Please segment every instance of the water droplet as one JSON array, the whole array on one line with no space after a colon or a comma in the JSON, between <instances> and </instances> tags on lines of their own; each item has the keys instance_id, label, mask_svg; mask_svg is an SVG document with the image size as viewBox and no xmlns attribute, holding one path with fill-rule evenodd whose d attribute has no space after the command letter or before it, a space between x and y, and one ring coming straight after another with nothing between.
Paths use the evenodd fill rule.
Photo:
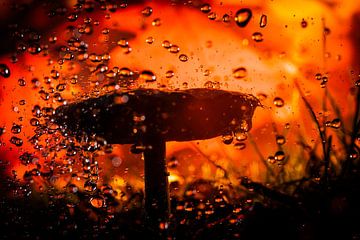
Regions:
<instances>
[{"instance_id":1,"label":"water droplet","mask_svg":"<svg viewBox=\"0 0 360 240\"><path fill-rule=\"evenodd\" d=\"M251 19L252 15L252 11L248 8L243 8L239 10L238 10L235 15L235 19L234 17L236 24L240 27L244 27L248 24Z\"/></svg>"},{"instance_id":2,"label":"water droplet","mask_svg":"<svg viewBox=\"0 0 360 240\"><path fill-rule=\"evenodd\" d=\"M215 20L217 18L217 14L214 12L212 12L208 14L208 18L211 20Z\"/></svg>"},{"instance_id":3,"label":"water droplet","mask_svg":"<svg viewBox=\"0 0 360 240\"><path fill-rule=\"evenodd\" d=\"M180 48L176 45L172 45L169 49L168 47L169 52L174 53L178 53L180 50Z\"/></svg>"},{"instance_id":4,"label":"water droplet","mask_svg":"<svg viewBox=\"0 0 360 240\"><path fill-rule=\"evenodd\" d=\"M172 45L168 40L164 40L162 43L162 46L167 49L169 49Z\"/></svg>"},{"instance_id":5,"label":"water droplet","mask_svg":"<svg viewBox=\"0 0 360 240\"><path fill-rule=\"evenodd\" d=\"M226 14L224 14L222 18L222 21L226 23L230 22L230 15Z\"/></svg>"},{"instance_id":6,"label":"water droplet","mask_svg":"<svg viewBox=\"0 0 360 240\"><path fill-rule=\"evenodd\" d=\"M156 26L157 27L161 25L161 19L159 18L157 18L152 21L152 26Z\"/></svg>"},{"instance_id":7,"label":"water droplet","mask_svg":"<svg viewBox=\"0 0 360 240\"><path fill-rule=\"evenodd\" d=\"M284 136L280 135L277 135L276 138L276 142L278 145L282 145L285 144L286 140Z\"/></svg>"},{"instance_id":8,"label":"water droplet","mask_svg":"<svg viewBox=\"0 0 360 240\"><path fill-rule=\"evenodd\" d=\"M262 28L266 27L267 23L267 15L262 14L260 18L260 23L259 24L261 28Z\"/></svg>"},{"instance_id":9,"label":"water droplet","mask_svg":"<svg viewBox=\"0 0 360 240\"><path fill-rule=\"evenodd\" d=\"M172 78L174 75L174 71L170 70L168 70L165 75L167 79L168 78Z\"/></svg>"},{"instance_id":10,"label":"water droplet","mask_svg":"<svg viewBox=\"0 0 360 240\"><path fill-rule=\"evenodd\" d=\"M242 150L246 148L246 144L242 142L239 142L234 144L235 149L240 150Z\"/></svg>"},{"instance_id":11,"label":"water droplet","mask_svg":"<svg viewBox=\"0 0 360 240\"><path fill-rule=\"evenodd\" d=\"M341 127L342 123L340 119L339 118L335 118L337 119L333 119L332 121L328 121L324 124L328 127L330 127L335 129L339 129Z\"/></svg>"},{"instance_id":12,"label":"water droplet","mask_svg":"<svg viewBox=\"0 0 360 240\"><path fill-rule=\"evenodd\" d=\"M276 155L274 156L276 161L283 161L285 158L285 153L282 151L278 151L274 154Z\"/></svg>"},{"instance_id":13,"label":"water droplet","mask_svg":"<svg viewBox=\"0 0 360 240\"><path fill-rule=\"evenodd\" d=\"M144 8L141 12L144 17L147 17L151 16L151 15L153 11L154 10L150 7L148 6Z\"/></svg>"},{"instance_id":14,"label":"water droplet","mask_svg":"<svg viewBox=\"0 0 360 240\"><path fill-rule=\"evenodd\" d=\"M253 33L252 38L255 42L262 42L263 41L263 37L262 33L258 32L254 32L256 33Z\"/></svg>"},{"instance_id":15,"label":"water droplet","mask_svg":"<svg viewBox=\"0 0 360 240\"><path fill-rule=\"evenodd\" d=\"M246 133L242 131L237 131L233 134L235 134L235 139L238 141L245 141L248 137Z\"/></svg>"},{"instance_id":16,"label":"water droplet","mask_svg":"<svg viewBox=\"0 0 360 240\"><path fill-rule=\"evenodd\" d=\"M58 79L60 75L60 73L56 70L51 70L50 76L54 79Z\"/></svg>"},{"instance_id":17,"label":"water droplet","mask_svg":"<svg viewBox=\"0 0 360 240\"><path fill-rule=\"evenodd\" d=\"M142 71L139 77L142 80L146 82L152 82L156 81L156 76L152 71L146 70L144 71Z\"/></svg>"},{"instance_id":18,"label":"water droplet","mask_svg":"<svg viewBox=\"0 0 360 240\"><path fill-rule=\"evenodd\" d=\"M301 27L304 28L306 28L308 24L307 21L306 22L303 18L301 22Z\"/></svg>"},{"instance_id":19,"label":"water droplet","mask_svg":"<svg viewBox=\"0 0 360 240\"><path fill-rule=\"evenodd\" d=\"M233 135L231 134L225 134L222 136L222 140L224 144L228 145L232 143L233 141Z\"/></svg>"},{"instance_id":20,"label":"water droplet","mask_svg":"<svg viewBox=\"0 0 360 240\"><path fill-rule=\"evenodd\" d=\"M121 79L127 79L132 77L134 73L133 72L133 71L128 68L122 68L118 71L120 78Z\"/></svg>"},{"instance_id":21,"label":"water droplet","mask_svg":"<svg viewBox=\"0 0 360 240\"><path fill-rule=\"evenodd\" d=\"M21 78L17 80L19 81L18 82L19 86L25 86L26 84L26 83L25 79Z\"/></svg>"},{"instance_id":22,"label":"water droplet","mask_svg":"<svg viewBox=\"0 0 360 240\"><path fill-rule=\"evenodd\" d=\"M356 87L360 87L360 79L356 81L355 84Z\"/></svg>"},{"instance_id":23,"label":"water droplet","mask_svg":"<svg viewBox=\"0 0 360 240\"><path fill-rule=\"evenodd\" d=\"M147 37L146 39L146 43L151 44L154 42L154 38L150 36L151 37Z\"/></svg>"},{"instance_id":24,"label":"water droplet","mask_svg":"<svg viewBox=\"0 0 360 240\"><path fill-rule=\"evenodd\" d=\"M11 143L18 147L22 146L23 144L23 140L17 137L13 136L12 138L11 136L10 143Z\"/></svg>"},{"instance_id":25,"label":"water droplet","mask_svg":"<svg viewBox=\"0 0 360 240\"><path fill-rule=\"evenodd\" d=\"M352 149L354 150L350 151L349 158L355 160L353 159L357 159L359 155L357 151L355 150L357 149Z\"/></svg>"},{"instance_id":26,"label":"water droplet","mask_svg":"<svg viewBox=\"0 0 360 240\"><path fill-rule=\"evenodd\" d=\"M317 80L321 80L322 78L322 74L321 73L317 73L315 76L316 81Z\"/></svg>"},{"instance_id":27,"label":"water droplet","mask_svg":"<svg viewBox=\"0 0 360 240\"><path fill-rule=\"evenodd\" d=\"M279 97L275 97L273 101L273 104L277 107L283 107L284 105L284 100L283 99Z\"/></svg>"},{"instance_id":28,"label":"water droplet","mask_svg":"<svg viewBox=\"0 0 360 240\"><path fill-rule=\"evenodd\" d=\"M234 69L232 75L234 78L239 79L243 78L247 76L247 72L246 68L242 67L241 67Z\"/></svg>"},{"instance_id":29,"label":"water droplet","mask_svg":"<svg viewBox=\"0 0 360 240\"><path fill-rule=\"evenodd\" d=\"M97 197L93 197L90 199L90 203L93 207L97 208L101 208L105 206L105 200L104 198L100 196L95 196Z\"/></svg>"},{"instance_id":30,"label":"water droplet","mask_svg":"<svg viewBox=\"0 0 360 240\"><path fill-rule=\"evenodd\" d=\"M128 47L129 44L127 40L125 39L120 39L117 43L117 45L124 48Z\"/></svg>"},{"instance_id":31,"label":"water droplet","mask_svg":"<svg viewBox=\"0 0 360 240\"><path fill-rule=\"evenodd\" d=\"M10 71L9 67L5 64L0 64L0 75L5 78L9 78L10 76Z\"/></svg>"},{"instance_id":32,"label":"water droplet","mask_svg":"<svg viewBox=\"0 0 360 240\"><path fill-rule=\"evenodd\" d=\"M211 9L211 6L208 4L206 3L202 5L200 9L203 13L210 13Z\"/></svg>"},{"instance_id":33,"label":"water droplet","mask_svg":"<svg viewBox=\"0 0 360 240\"><path fill-rule=\"evenodd\" d=\"M71 22L73 22L77 20L78 18L78 14L76 13L71 13L67 16L67 20Z\"/></svg>"},{"instance_id":34,"label":"water droplet","mask_svg":"<svg viewBox=\"0 0 360 240\"><path fill-rule=\"evenodd\" d=\"M184 54L182 54L179 56L179 60L183 62L189 61L188 60L188 56Z\"/></svg>"},{"instance_id":35,"label":"water droplet","mask_svg":"<svg viewBox=\"0 0 360 240\"><path fill-rule=\"evenodd\" d=\"M40 121L36 118L32 118L30 121L30 125L34 126L38 126L40 123Z\"/></svg>"},{"instance_id":36,"label":"water droplet","mask_svg":"<svg viewBox=\"0 0 360 240\"><path fill-rule=\"evenodd\" d=\"M11 132L14 134L19 134L21 131L21 126L16 124L14 124L11 129Z\"/></svg>"},{"instance_id":37,"label":"water droplet","mask_svg":"<svg viewBox=\"0 0 360 240\"><path fill-rule=\"evenodd\" d=\"M269 156L267 160L270 164L275 164L276 160L275 160L274 156Z\"/></svg>"}]
</instances>

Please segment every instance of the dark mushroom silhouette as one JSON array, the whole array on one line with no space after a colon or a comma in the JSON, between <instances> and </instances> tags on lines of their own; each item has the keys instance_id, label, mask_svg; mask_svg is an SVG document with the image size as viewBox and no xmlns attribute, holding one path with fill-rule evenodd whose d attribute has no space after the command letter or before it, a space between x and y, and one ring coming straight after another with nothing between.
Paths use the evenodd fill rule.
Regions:
<instances>
[{"instance_id":1,"label":"dark mushroom silhouette","mask_svg":"<svg viewBox=\"0 0 360 240\"><path fill-rule=\"evenodd\" d=\"M170 210L169 204L168 183L165 156L165 141L184 141L208 139L234 131L248 131L251 127L251 121L255 108L260 105L259 101L252 95L213 89L192 89L181 91L163 91L152 89L139 89L125 92L115 92L95 98L91 98L83 101L77 102L57 108L55 121L72 134L80 136L84 134L100 136L109 143L118 144L138 144L143 147L145 164L145 208L148 224L154 230L159 229L159 224L168 222Z\"/></svg>"}]
</instances>

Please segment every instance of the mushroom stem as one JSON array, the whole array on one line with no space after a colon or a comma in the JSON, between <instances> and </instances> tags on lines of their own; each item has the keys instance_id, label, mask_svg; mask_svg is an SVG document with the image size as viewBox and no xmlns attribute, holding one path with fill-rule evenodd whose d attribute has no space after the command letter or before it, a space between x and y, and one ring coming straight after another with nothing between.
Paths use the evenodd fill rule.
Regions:
<instances>
[{"instance_id":1,"label":"mushroom stem","mask_svg":"<svg viewBox=\"0 0 360 240\"><path fill-rule=\"evenodd\" d=\"M150 138L145 143L146 148L144 152L145 192L145 205L146 223L152 232L157 233L160 235L165 236L167 231L166 231L169 220L170 209L168 183L168 175L165 158L166 148L165 141L160 138Z\"/></svg>"}]
</instances>

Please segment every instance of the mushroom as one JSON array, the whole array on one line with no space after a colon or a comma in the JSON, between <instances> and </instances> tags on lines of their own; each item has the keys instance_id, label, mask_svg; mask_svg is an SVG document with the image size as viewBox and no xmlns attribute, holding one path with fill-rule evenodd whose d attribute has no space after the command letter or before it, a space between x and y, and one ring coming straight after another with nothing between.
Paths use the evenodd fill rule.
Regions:
<instances>
[{"instance_id":1,"label":"mushroom","mask_svg":"<svg viewBox=\"0 0 360 240\"><path fill-rule=\"evenodd\" d=\"M145 182L145 203L146 221L149 227L154 231L158 230L161 223L168 223L170 210L168 187L168 175L165 158L165 141L179 141L202 140L216 137L234 131L248 131L251 127L251 121L255 108L260 105L258 99L251 95L214 89L195 89L172 91L163 91L152 89L139 89L130 91L114 92L95 98L90 98L86 100L65 105L57 108L55 121L67 130L71 134L79 136L84 134L100 136L112 144L139 144L143 145Z\"/></svg>"}]
</instances>

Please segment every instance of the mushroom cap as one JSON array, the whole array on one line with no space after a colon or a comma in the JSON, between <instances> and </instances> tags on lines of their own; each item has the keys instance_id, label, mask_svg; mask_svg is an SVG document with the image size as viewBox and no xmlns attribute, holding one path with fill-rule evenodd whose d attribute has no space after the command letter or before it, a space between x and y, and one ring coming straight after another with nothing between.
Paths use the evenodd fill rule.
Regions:
<instances>
[{"instance_id":1,"label":"mushroom cap","mask_svg":"<svg viewBox=\"0 0 360 240\"><path fill-rule=\"evenodd\" d=\"M128 144L152 138L161 139L165 141L184 141L208 139L233 131L248 131L251 127L251 121L255 108L260 105L258 99L248 94L212 89L195 89L172 91L166 91L151 89L138 89L124 92L114 92L102 96L68 104L57 108L54 120L71 134L78 135L87 134L103 137L108 143L121 144Z\"/></svg>"}]
</instances>

